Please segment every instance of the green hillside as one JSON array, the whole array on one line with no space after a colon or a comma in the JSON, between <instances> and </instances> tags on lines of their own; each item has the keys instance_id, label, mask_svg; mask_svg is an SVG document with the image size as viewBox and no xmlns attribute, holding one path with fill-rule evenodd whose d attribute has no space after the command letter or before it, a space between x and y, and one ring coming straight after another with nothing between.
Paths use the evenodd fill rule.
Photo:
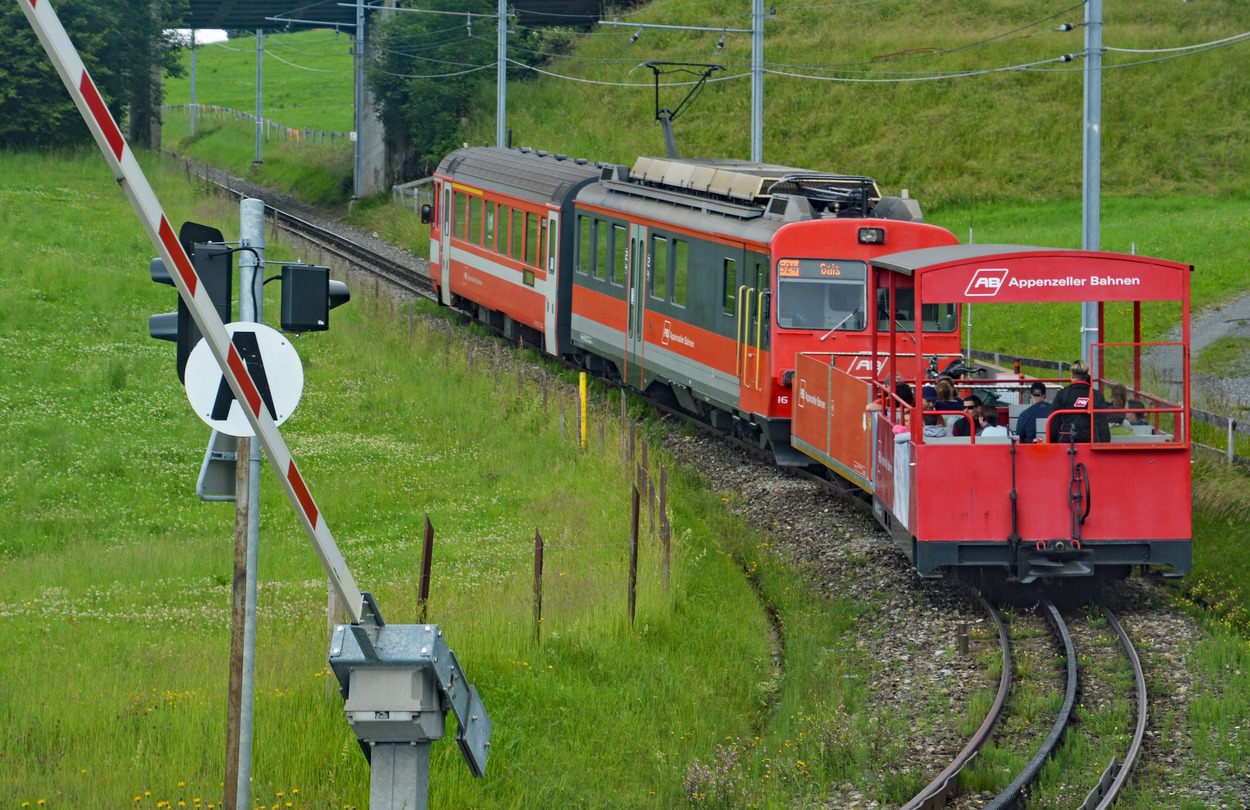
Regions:
<instances>
[{"instance_id":1,"label":"green hillside","mask_svg":"<svg viewBox=\"0 0 1250 810\"><path fill-rule=\"evenodd\" d=\"M929 205L990 200L1071 198L1081 193L1083 141L1084 27L1061 33L1061 23L1081 23L1084 8L1039 0L932 2L882 1L778 8L765 22L763 156L771 162L876 176L888 189L906 188ZM1245 194L1250 188L1250 79L1243 67L1250 53L1250 40L1200 48L1250 31L1250 4L1233 0L1112 2L1104 3L1102 190L1105 195ZM620 163L664 151L651 70L643 64L651 61L717 63L725 66L673 123L683 155L746 158L750 155L751 35L729 31L718 54L719 33L648 28L631 44L635 28L603 26L575 37L575 52L551 59L541 74L516 68L509 75L507 110L513 143ZM265 37L265 115L289 126L337 130L351 129L351 37L329 30ZM198 102L255 110L255 40L248 38L203 48L198 54ZM749 3L700 2L647 5L619 19L655 25L750 29ZM474 117L465 123L464 142L495 143L494 83L489 81ZM676 109L688 91L687 74L671 74L660 105ZM167 84L167 102L184 103L189 97L188 78Z\"/></svg>"}]
</instances>

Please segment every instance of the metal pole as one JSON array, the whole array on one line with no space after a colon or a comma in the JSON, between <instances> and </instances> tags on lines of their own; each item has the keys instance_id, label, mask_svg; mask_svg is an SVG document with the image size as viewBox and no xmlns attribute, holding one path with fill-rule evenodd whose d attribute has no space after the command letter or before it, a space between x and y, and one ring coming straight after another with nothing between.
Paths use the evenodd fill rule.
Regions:
<instances>
[{"instance_id":1,"label":"metal pole","mask_svg":"<svg viewBox=\"0 0 1250 810\"><path fill-rule=\"evenodd\" d=\"M250 471L247 494L247 568L240 729L237 793L240 809L250 805L250 768L253 734L253 725L257 582L259 529L261 447L259 442L250 442L248 461ZM263 322L264 202L249 198L240 201L240 244L251 249L239 252L240 321Z\"/></svg>"},{"instance_id":2,"label":"metal pole","mask_svg":"<svg viewBox=\"0 0 1250 810\"><path fill-rule=\"evenodd\" d=\"M358 199L363 196L363 163L362 138L364 119L364 107L365 87L364 64L366 35L365 28L365 3L358 3L356 7L356 36L354 54L354 145L353 198Z\"/></svg>"},{"instance_id":3,"label":"metal pole","mask_svg":"<svg viewBox=\"0 0 1250 810\"><path fill-rule=\"evenodd\" d=\"M763 24L764 19L763 0L753 0L752 9L752 78L751 101L751 162L762 162L763 114L763 51L764 47Z\"/></svg>"},{"instance_id":4,"label":"metal pole","mask_svg":"<svg viewBox=\"0 0 1250 810\"><path fill-rule=\"evenodd\" d=\"M248 797L237 795L239 780L242 698L246 617L247 543L246 538L249 504L247 500L237 498L234 526L231 633L228 686L228 707L225 764L225 787L224 804L227 810L242 810L248 806ZM235 493L247 491L250 485L250 463L244 459L250 455L251 437L239 437L235 479Z\"/></svg>"},{"instance_id":5,"label":"metal pole","mask_svg":"<svg viewBox=\"0 0 1250 810\"><path fill-rule=\"evenodd\" d=\"M1102 20L1102 0L1087 0L1086 7L1085 40L1086 59L1084 93L1083 210L1083 249L1093 251L1100 250L1100 150L1101 116ZM1091 372L1097 374L1101 370L1094 367L1093 344L1099 340L1097 321L1097 302L1082 302L1082 356L1090 366Z\"/></svg>"},{"instance_id":6,"label":"metal pole","mask_svg":"<svg viewBox=\"0 0 1250 810\"><path fill-rule=\"evenodd\" d=\"M498 0L497 47L497 109L496 113L497 123L496 131L497 147L506 147L506 68L507 46L507 0Z\"/></svg>"},{"instance_id":7,"label":"metal pole","mask_svg":"<svg viewBox=\"0 0 1250 810\"><path fill-rule=\"evenodd\" d=\"M263 109L262 105L263 89L263 30L258 28L256 32L256 114L255 163L263 163L262 147L263 131Z\"/></svg>"},{"instance_id":8,"label":"metal pole","mask_svg":"<svg viewBox=\"0 0 1250 810\"><path fill-rule=\"evenodd\" d=\"M197 53L196 40L196 33L195 29L191 29L190 46L190 109L189 136L194 137L196 133L197 116L196 97L196 57Z\"/></svg>"}]
</instances>

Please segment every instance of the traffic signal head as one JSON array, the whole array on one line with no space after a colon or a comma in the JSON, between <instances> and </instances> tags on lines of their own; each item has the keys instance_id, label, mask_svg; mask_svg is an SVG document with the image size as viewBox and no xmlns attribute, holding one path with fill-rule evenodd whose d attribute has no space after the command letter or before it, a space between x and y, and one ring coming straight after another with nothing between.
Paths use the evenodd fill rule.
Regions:
<instances>
[{"instance_id":1,"label":"traffic signal head","mask_svg":"<svg viewBox=\"0 0 1250 810\"><path fill-rule=\"evenodd\" d=\"M350 300L350 290L344 282L329 279L329 268L291 263L282 267L281 328L286 331L295 332L324 331L328 329L328 311Z\"/></svg>"},{"instance_id":2,"label":"traffic signal head","mask_svg":"<svg viewBox=\"0 0 1250 810\"><path fill-rule=\"evenodd\" d=\"M223 323L231 321L233 253L225 244L195 243L189 252L199 282L208 293ZM177 346L177 371L180 382L184 380L186 363L191 351L202 336L183 300L179 297L177 312L156 314L149 318L149 335L156 339L174 341ZM162 259L156 257L150 264L150 274L154 282L173 286L174 282Z\"/></svg>"}]
</instances>

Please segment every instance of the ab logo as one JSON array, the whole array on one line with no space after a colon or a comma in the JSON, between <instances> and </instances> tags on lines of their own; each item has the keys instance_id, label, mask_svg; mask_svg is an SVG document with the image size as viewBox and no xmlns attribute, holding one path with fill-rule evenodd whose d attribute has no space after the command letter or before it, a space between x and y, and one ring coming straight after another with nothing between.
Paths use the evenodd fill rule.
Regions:
<instances>
[{"instance_id":1,"label":"ab logo","mask_svg":"<svg viewBox=\"0 0 1250 810\"><path fill-rule=\"evenodd\" d=\"M982 268L975 272L965 292L966 297L991 297L997 295L1008 273L1008 268Z\"/></svg>"}]
</instances>

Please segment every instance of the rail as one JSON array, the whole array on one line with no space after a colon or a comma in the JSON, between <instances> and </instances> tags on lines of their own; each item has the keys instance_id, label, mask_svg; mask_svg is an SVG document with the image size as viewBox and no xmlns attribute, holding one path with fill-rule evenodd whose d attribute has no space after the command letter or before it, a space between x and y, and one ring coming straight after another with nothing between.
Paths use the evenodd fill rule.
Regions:
<instances>
[{"instance_id":1,"label":"rail","mask_svg":"<svg viewBox=\"0 0 1250 810\"><path fill-rule=\"evenodd\" d=\"M956 793L960 774L966 765L977 755L988 739L1004 708L1010 693L1013 671L1010 640L1000 612L979 593L975 596L995 623L1003 653L1002 671L996 697L983 722L971 739L944 770L902 807L901 810L934 810L944 806Z\"/></svg>"},{"instance_id":2,"label":"rail","mask_svg":"<svg viewBox=\"0 0 1250 810\"><path fill-rule=\"evenodd\" d=\"M1105 810L1114 803L1132 771L1141 753L1148 717L1148 705L1144 671L1139 657L1131 641L1122 626L1105 606L1100 606L1102 613L1117 636L1121 646L1133 670L1137 708L1136 726L1132 741L1122 763L1114 758L1102 774L1098 784L1092 789L1080 806L1078 810Z\"/></svg>"},{"instance_id":3,"label":"rail","mask_svg":"<svg viewBox=\"0 0 1250 810\"><path fill-rule=\"evenodd\" d=\"M1064 701L1051 730L1028 763L1007 788L1003 791L987 806L987 810L1000 810L1015 807L1021 802L1025 790L1037 779L1044 764L1057 749L1070 722L1077 696L1077 659L1071 634L1056 605L1049 600L1042 599L1039 606L1045 617L1061 640L1066 661L1066 685Z\"/></svg>"}]
</instances>

